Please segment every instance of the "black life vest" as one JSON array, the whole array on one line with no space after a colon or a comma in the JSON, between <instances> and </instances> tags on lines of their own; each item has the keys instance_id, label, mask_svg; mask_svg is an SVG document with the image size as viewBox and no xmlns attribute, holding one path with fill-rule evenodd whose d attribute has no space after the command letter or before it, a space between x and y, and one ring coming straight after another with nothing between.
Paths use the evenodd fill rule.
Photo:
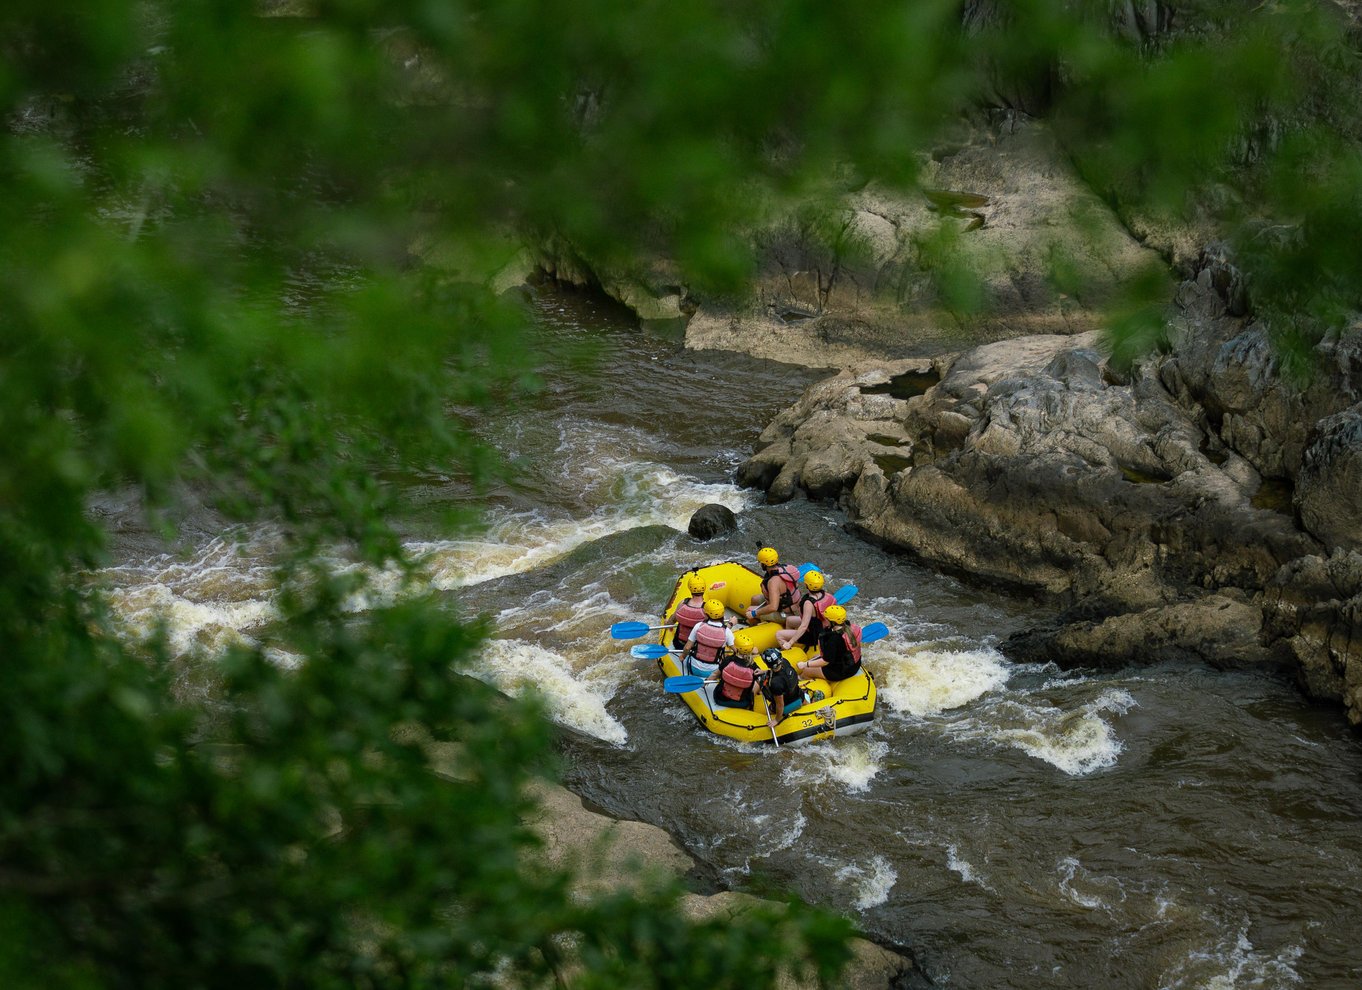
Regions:
<instances>
[{"instance_id":1,"label":"black life vest","mask_svg":"<svg viewBox=\"0 0 1362 990\"><path fill-rule=\"evenodd\" d=\"M810 621L808 628L816 635L829 625L825 616L827 608L836 603L834 596L824 591L819 591L816 595L806 591L801 595L800 602L801 612L804 601L812 602L815 612Z\"/></svg>"},{"instance_id":2,"label":"black life vest","mask_svg":"<svg viewBox=\"0 0 1362 990\"><path fill-rule=\"evenodd\" d=\"M819 638L820 653L827 662L823 670L824 675L829 681L843 680L854 675L861 665L861 627L857 625L848 625L840 631L833 628L825 629Z\"/></svg>"},{"instance_id":3,"label":"black life vest","mask_svg":"<svg viewBox=\"0 0 1362 990\"><path fill-rule=\"evenodd\" d=\"M798 590L800 581L798 569L792 565L784 564L766 569L763 584L764 589L769 582L771 577L778 577L785 587L776 603L777 607L783 610L787 610L793 607L795 594Z\"/></svg>"},{"instance_id":4,"label":"black life vest","mask_svg":"<svg viewBox=\"0 0 1362 990\"><path fill-rule=\"evenodd\" d=\"M800 695L798 672L783 655L768 658L763 654L770 672L763 685L762 690L768 702L774 704L775 696L782 696L786 708L792 700Z\"/></svg>"}]
</instances>

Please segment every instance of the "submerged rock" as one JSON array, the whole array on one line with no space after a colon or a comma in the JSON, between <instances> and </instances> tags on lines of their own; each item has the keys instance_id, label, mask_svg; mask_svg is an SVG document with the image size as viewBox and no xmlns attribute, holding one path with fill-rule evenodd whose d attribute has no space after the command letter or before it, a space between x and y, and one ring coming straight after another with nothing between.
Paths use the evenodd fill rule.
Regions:
<instances>
[{"instance_id":1,"label":"submerged rock","mask_svg":"<svg viewBox=\"0 0 1362 990\"><path fill-rule=\"evenodd\" d=\"M544 861L555 867L576 866L577 893L582 896L604 895L612 891L645 889L651 881L683 877L695 867L691 859L663 829L645 823L617 819L588 810L580 798L560 786L543 784L536 789L537 815L529 824L541 838ZM843 986L876 990L900 987L916 967L910 958L858 937L850 941L852 956L842 975ZM699 920L721 915L737 915L756 906L773 906L747 894L729 891L706 895L692 893L682 897L681 908L689 918ZM793 990L813 989L813 981L799 982L787 974L779 986Z\"/></svg>"}]
</instances>

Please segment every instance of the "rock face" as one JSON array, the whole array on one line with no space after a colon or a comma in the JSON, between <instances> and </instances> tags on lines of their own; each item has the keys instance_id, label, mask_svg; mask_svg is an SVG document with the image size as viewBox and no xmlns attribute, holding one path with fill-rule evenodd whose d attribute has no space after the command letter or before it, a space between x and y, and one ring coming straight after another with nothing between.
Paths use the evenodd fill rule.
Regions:
<instances>
[{"instance_id":1,"label":"rock face","mask_svg":"<svg viewBox=\"0 0 1362 990\"><path fill-rule=\"evenodd\" d=\"M737 525L736 515L725 506L715 503L710 503L697 510L692 516L688 525L689 535L698 540L708 540L735 529Z\"/></svg>"},{"instance_id":2,"label":"rock face","mask_svg":"<svg viewBox=\"0 0 1362 990\"><path fill-rule=\"evenodd\" d=\"M1234 315L1242 290L1232 269L1211 251L1182 287L1168 319L1175 348L1120 375L1109 365L1098 334L1042 335L984 344L959 355L858 366L812 386L761 435L762 447L738 470L739 483L766 489L773 502L799 494L839 500L860 532L942 568L1049 598L1062 608L1054 624L1017 635L1005 648L1018 657L1089 666L1187 657L1219 665L1291 663L1311 695L1343 702L1353 723L1362 723L1362 641L1358 595L1362 588L1362 379L1362 331L1322 345L1323 373L1303 389L1279 376L1265 333Z\"/></svg>"}]
</instances>

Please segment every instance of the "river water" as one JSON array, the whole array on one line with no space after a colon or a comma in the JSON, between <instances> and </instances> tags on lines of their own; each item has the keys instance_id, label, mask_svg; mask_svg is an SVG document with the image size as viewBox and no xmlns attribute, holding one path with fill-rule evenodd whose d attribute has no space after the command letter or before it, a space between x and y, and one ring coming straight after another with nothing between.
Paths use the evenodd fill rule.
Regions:
<instances>
[{"instance_id":1,"label":"river water","mask_svg":"<svg viewBox=\"0 0 1362 990\"><path fill-rule=\"evenodd\" d=\"M934 986L965 988L1355 988L1362 984L1362 749L1337 710L1311 708L1290 684L1268 674L1165 665L1114 672L1074 672L1008 662L995 647L1009 633L1044 616L1044 608L964 586L850 537L837 510L800 501L772 507L729 481L767 421L820 373L734 355L684 352L677 338L643 331L605 303L547 291L536 298L545 389L523 405L489 414L480 431L520 468L519 480L487 496L486 529L473 535L443 532L436 511L411 525L411 546L426 555L431 585L468 610L493 615L497 632L476 670L509 692L538 688L563 728L568 785L609 812L661 825L705 865L717 884L761 892L786 891L850 914L875 939L911 950ZM753 557L757 543L775 545L789 562L817 561L835 586L854 581L853 619L887 622L893 633L866 651L880 688L880 714L868 734L814 747L745 749L703 732L679 700L661 692L657 670L605 635L611 622L656 616L678 573L690 565ZM133 633L164 620L194 682L192 652L267 634L273 613L269 533L216 534L205 517L190 551L163 556L134 534L115 538L118 563L104 572L119 616ZM739 512L739 532L702 546L683 532L692 511L710 501ZM408 484L412 503L436 510L467 503L467 490L446 478L422 478ZM570 359L585 336L598 352L593 366Z\"/></svg>"}]
</instances>

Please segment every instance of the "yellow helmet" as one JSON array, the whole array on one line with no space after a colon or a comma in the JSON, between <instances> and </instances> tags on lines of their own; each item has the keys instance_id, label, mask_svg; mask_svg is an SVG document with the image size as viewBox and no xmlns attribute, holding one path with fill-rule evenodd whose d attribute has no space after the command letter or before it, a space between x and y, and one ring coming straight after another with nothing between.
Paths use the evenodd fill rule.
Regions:
<instances>
[{"instance_id":1,"label":"yellow helmet","mask_svg":"<svg viewBox=\"0 0 1362 990\"><path fill-rule=\"evenodd\" d=\"M776 565L779 559L777 551L773 548L769 547L764 547L759 550L757 556L758 563L763 567L772 567Z\"/></svg>"},{"instance_id":2,"label":"yellow helmet","mask_svg":"<svg viewBox=\"0 0 1362 990\"><path fill-rule=\"evenodd\" d=\"M823 589L825 581L823 574L815 570L809 570L802 581L810 591L817 592Z\"/></svg>"},{"instance_id":3,"label":"yellow helmet","mask_svg":"<svg viewBox=\"0 0 1362 990\"><path fill-rule=\"evenodd\" d=\"M707 587L707 583L706 579L697 574L692 574L688 579L687 586L691 594L695 595L703 593Z\"/></svg>"},{"instance_id":4,"label":"yellow helmet","mask_svg":"<svg viewBox=\"0 0 1362 990\"><path fill-rule=\"evenodd\" d=\"M713 598L704 600L703 607L703 611L706 617L710 619L719 619L723 617L725 613L725 607L723 602Z\"/></svg>"},{"instance_id":5,"label":"yellow helmet","mask_svg":"<svg viewBox=\"0 0 1362 990\"><path fill-rule=\"evenodd\" d=\"M846 622L847 616L846 610L842 605L834 604L826 608L825 615L829 622L834 625L840 625Z\"/></svg>"},{"instance_id":6,"label":"yellow helmet","mask_svg":"<svg viewBox=\"0 0 1362 990\"><path fill-rule=\"evenodd\" d=\"M734 647L737 652L744 655L749 655L754 651L755 645L751 635L746 632L737 632L734 637Z\"/></svg>"}]
</instances>

